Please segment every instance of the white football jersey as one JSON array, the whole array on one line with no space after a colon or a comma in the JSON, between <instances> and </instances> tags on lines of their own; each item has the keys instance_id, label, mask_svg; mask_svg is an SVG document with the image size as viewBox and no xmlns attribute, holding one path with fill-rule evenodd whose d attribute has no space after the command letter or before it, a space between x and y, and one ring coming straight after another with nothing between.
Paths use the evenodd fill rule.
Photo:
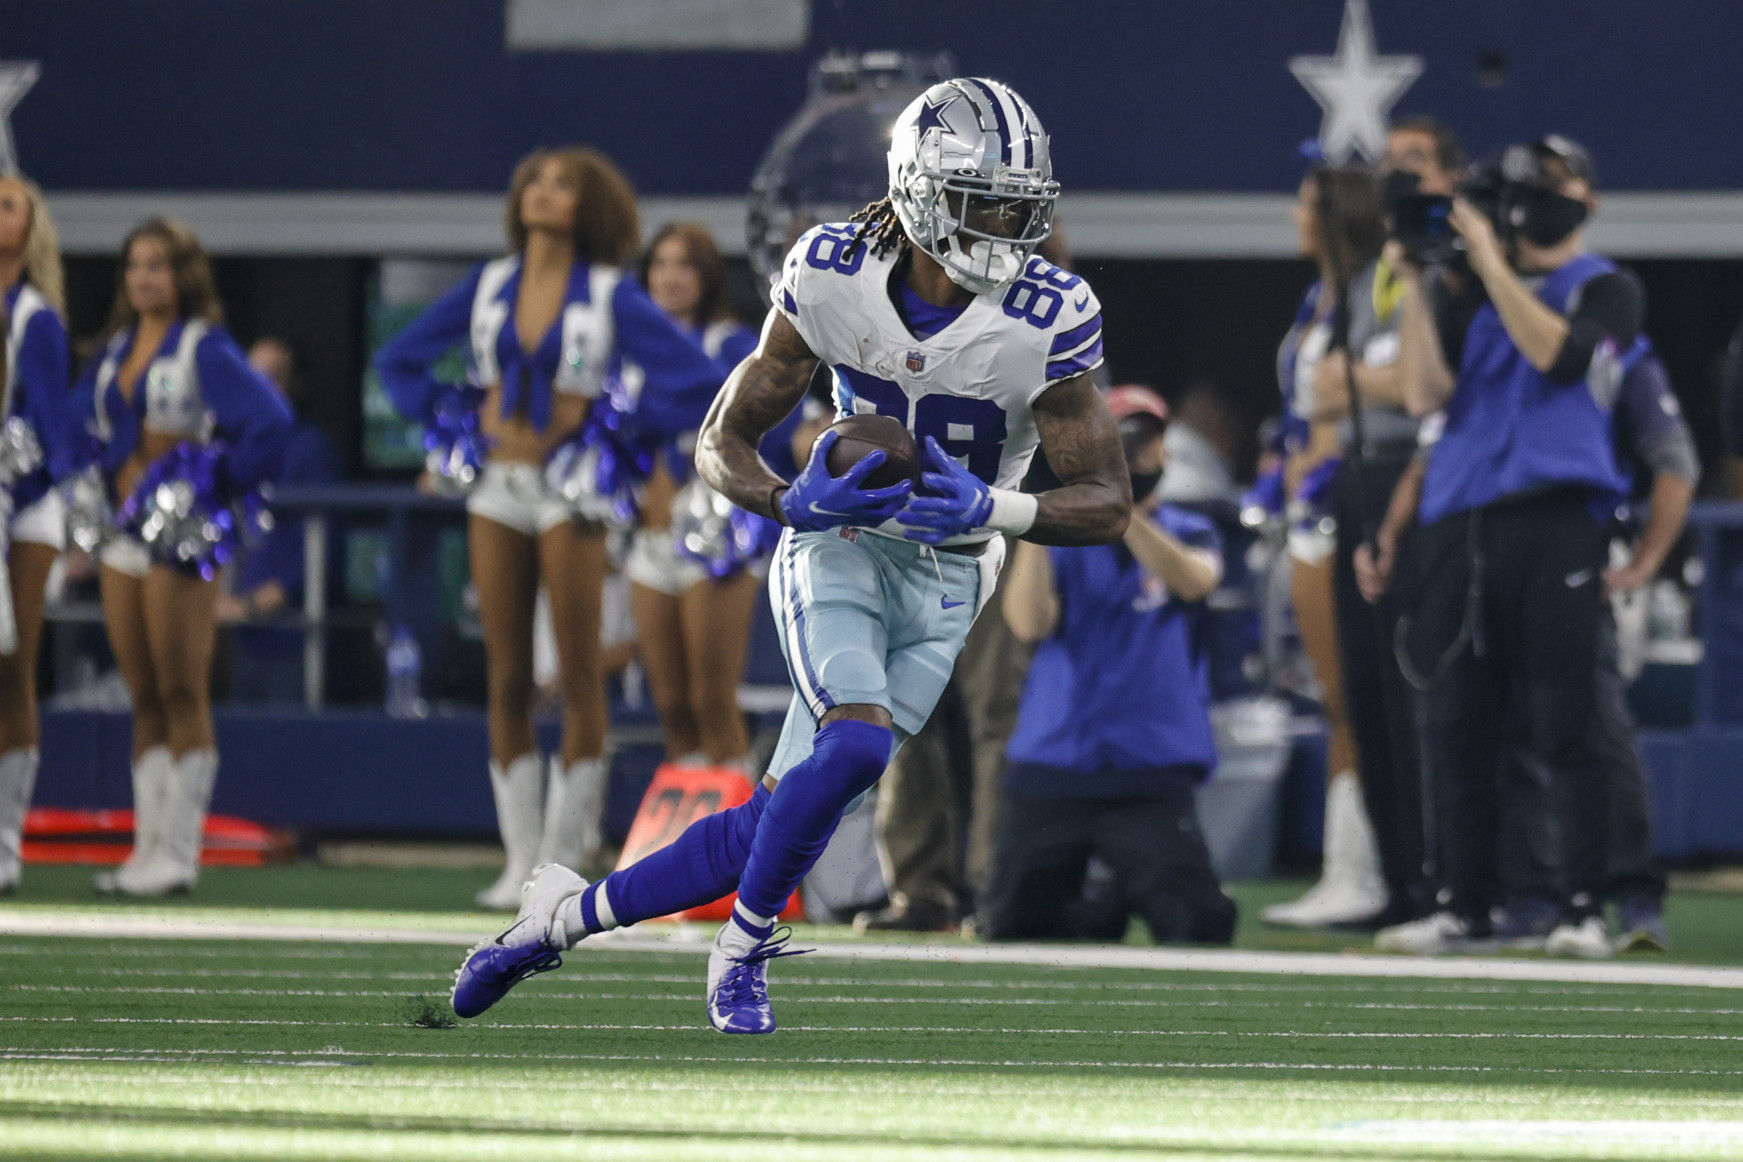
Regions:
<instances>
[{"instance_id":1,"label":"white football jersey","mask_svg":"<svg viewBox=\"0 0 1743 1162\"><path fill-rule=\"evenodd\" d=\"M930 435L973 474L995 488L1018 489L1039 441L1031 405L1049 386L1097 368L1103 361L1101 305L1085 281L1039 258L1031 258L1019 280L976 298L957 319L927 339L914 336L892 302L889 279L897 254L875 257L866 245L849 246L859 228L856 224L824 224L803 234L787 257L773 300L814 353L833 371L837 418L876 413L900 419L921 443ZM945 543L974 543L994 535L984 528ZM900 536L902 527L893 521L879 529Z\"/></svg>"}]
</instances>

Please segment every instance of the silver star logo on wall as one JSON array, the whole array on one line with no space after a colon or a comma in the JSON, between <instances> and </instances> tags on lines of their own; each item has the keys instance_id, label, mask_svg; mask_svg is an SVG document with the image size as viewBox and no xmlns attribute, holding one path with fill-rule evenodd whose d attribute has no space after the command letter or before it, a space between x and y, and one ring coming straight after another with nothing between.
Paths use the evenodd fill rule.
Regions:
<instances>
[{"instance_id":1,"label":"silver star logo on wall","mask_svg":"<svg viewBox=\"0 0 1743 1162\"><path fill-rule=\"evenodd\" d=\"M1388 118L1392 108L1423 71L1422 58L1414 55L1381 56L1377 52L1367 0L1347 0L1335 55L1302 55L1291 58L1288 68L1325 111L1318 139L1325 156L1340 165L1354 153L1375 162L1384 154Z\"/></svg>"},{"instance_id":2,"label":"silver star logo on wall","mask_svg":"<svg viewBox=\"0 0 1743 1162\"><path fill-rule=\"evenodd\" d=\"M41 75L39 62L12 62L0 61L0 175L14 174L20 170L10 124L10 113Z\"/></svg>"}]
</instances>

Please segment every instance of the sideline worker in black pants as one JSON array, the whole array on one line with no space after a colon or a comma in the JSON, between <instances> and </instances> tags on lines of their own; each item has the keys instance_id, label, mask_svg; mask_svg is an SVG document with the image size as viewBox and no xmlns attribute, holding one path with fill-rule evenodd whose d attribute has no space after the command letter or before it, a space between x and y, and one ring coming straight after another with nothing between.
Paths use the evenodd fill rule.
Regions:
<instances>
[{"instance_id":1,"label":"sideline worker in black pants","mask_svg":"<svg viewBox=\"0 0 1743 1162\"><path fill-rule=\"evenodd\" d=\"M1602 957L1611 949L1598 906L1605 876L1609 788L1593 739L1609 511L1625 487L1615 461L1610 413L1624 371L1636 359L1644 303L1637 279L1585 249L1582 226L1594 205L1595 168L1583 148L1554 136L1504 152L1493 219L1463 198L1454 203L1449 220L1464 242L1470 272L1458 290L1409 270L1400 331L1400 372L1413 413L1445 410L1445 429L1429 458L1420 505L1419 576L1403 650L1424 693L1424 753L1433 793L1435 860L1444 910L1380 932L1375 945L1393 951L1432 952L1492 935L1492 908L1505 902L1508 914L1546 932L1550 952ZM1541 818L1509 820L1533 847L1525 866L1544 868L1543 882L1514 885L1517 898L1494 899L1502 802L1545 802ZM1517 795L1498 786L1498 779L1521 779Z\"/></svg>"},{"instance_id":2,"label":"sideline worker in black pants","mask_svg":"<svg viewBox=\"0 0 1743 1162\"><path fill-rule=\"evenodd\" d=\"M1364 541L1364 529L1380 527L1386 502L1413 461L1417 450L1415 440L1374 445L1367 454L1359 482L1348 458L1332 484L1332 511L1338 527L1334 581L1339 648L1348 711L1361 763L1363 800L1373 827L1381 872L1387 891L1387 905L1368 930L1402 923L1426 914L1432 894L1427 885L1421 778L1415 718L1415 694L1400 671L1393 648L1393 636L1400 611L1392 594L1382 594L1374 605L1365 600L1357 581L1355 558Z\"/></svg>"},{"instance_id":3,"label":"sideline worker in black pants","mask_svg":"<svg viewBox=\"0 0 1743 1162\"><path fill-rule=\"evenodd\" d=\"M1623 376L1614 410L1614 450L1629 487L1610 551L1615 565L1602 575L1609 597L1642 589L1653 581L1682 532L1700 473L1698 453L1661 361L1649 350ZM1617 905L1618 947L1668 949L1669 939L1663 915L1664 876L1654 857L1649 790L1627 695L1629 680L1621 669L1616 620L1609 604L1603 611L1598 644L1597 697L1591 737L1602 769L1607 772L1610 795L1604 899ZM1501 870L1502 886L1534 877L1529 871L1523 876L1505 859ZM1507 845L1516 858L1530 858L1531 846L1523 843Z\"/></svg>"},{"instance_id":4,"label":"sideline worker in black pants","mask_svg":"<svg viewBox=\"0 0 1743 1162\"><path fill-rule=\"evenodd\" d=\"M1155 500L1163 463L1166 407L1149 389L1122 386L1109 394L1107 405L1120 424L1133 483L1134 515L1120 543L1103 546L1052 549L1020 542L1004 583L1004 614L1016 637L1037 645L1008 753L1009 766L995 852L992 888L980 912L980 933L990 939L1120 939L1132 914L1144 920L1156 942L1230 943L1236 906L1219 888L1197 820L1194 790L1215 764L1205 661L1198 647L1205 598L1219 585L1222 569L1219 537L1208 519Z\"/></svg>"},{"instance_id":5,"label":"sideline worker in black pants","mask_svg":"<svg viewBox=\"0 0 1743 1162\"><path fill-rule=\"evenodd\" d=\"M1384 538L1388 569L1414 523L1416 492L1412 485L1404 528L1387 531L1387 506L1401 479L1417 460L1418 444L1416 425L1400 426L1395 413L1364 399L1364 446L1359 472L1352 449L1332 485L1331 503L1338 530L1334 590L1344 690L1360 762L1363 799L1372 827L1388 899L1385 909L1370 922L1375 929L1414 920L1432 910L1432 894L1427 881L1424 821L1415 695L1398 666L1392 643L1400 610L1393 595L1378 592L1370 605L1358 584L1356 557L1372 530ZM1427 243L1413 235L1401 199L1453 195L1464 163L1463 150L1450 130L1431 117L1416 117L1391 125L1381 171L1389 194L1390 224L1405 256ZM1394 314L1405 287L1394 264L1383 256L1373 287L1375 317L1386 319Z\"/></svg>"},{"instance_id":6,"label":"sideline worker in black pants","mask_svg":"<svg viewBox=\"0 0 1743 1162\"><path fill-rule=\"evenodd\" d=\"M1649 351L1624 374L1613 415L1617 462L1632 487L1610 552L1615 563L1602 577L1609 597L1643 588L1655 578L1682 531L1701 469L1692 437L1661 362ZM1666 879L1654 856L1650 794L1628 698L1629 678L1622 672L1613 606L1601 612L1596 676L1598 684L1591 730L1598 763L1607 774L1610 799L1604 899L1617 907L1617 949L1670 948L1663 912ZM1387 599L1399 546L1413 526L1426 456L1419 457L1394 489L1387 515L1376 533L1379 561L1364 548L1357 549L1356 570L1365 597L1374 603ZM1532 863L1545 845L1531 842L1532 831L1548 814L1543 802L1509 802L1508 817L1521 833L1501 844L1504 855L1497 865L1497 896L1517 895L1522 885L1545 882L1550 874ZM1530 789L1523 780L1512 780L1510 790ZM1408 577L1408 562L1395 568Z\"/></svg>"}]
</instances>

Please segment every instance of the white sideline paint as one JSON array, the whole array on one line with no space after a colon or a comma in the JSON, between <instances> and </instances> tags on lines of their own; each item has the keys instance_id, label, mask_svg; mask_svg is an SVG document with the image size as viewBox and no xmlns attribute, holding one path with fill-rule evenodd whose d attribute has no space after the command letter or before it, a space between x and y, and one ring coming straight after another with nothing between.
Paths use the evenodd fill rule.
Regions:
<instances>
[{"instance_id":1,"label":"white sideline paint","mask_svg":"<svg viewBox=\"0 0 1743 1162\"><path fill-rule=\"evenodd\" d=\"M108 191L49 190L64 253L112 255L135 223L159 215L183 221L196 231L208 254L456 257L496 255L503 248L501 192L454 193ZM1293 194L1069 191L1060 198L1058 219L1066 224L1074 256L1080 259L1294 258L1298 242L1289 218ZM1723 191L1608 191L1602 214L1592 223L1590 241L1595 250L1617 258L1732 258L1743 256L1743 192ZM744 255L747 198L735 195L643 197L640 218L647 228L675 218L705 223L728 257Z\"/></svg>"},{"instance_id":2,"label":"white sideline paint","mask_svg":"<svg viewBox=\"0 0 1743 1162\"><path fill-rule=\"evenodd\" d=\"M1586 984L1649 985L1743 989L1743 968L1483 958L1416 958L1348 953L1328 954L1195 949L1138 948L1118 946L826 943L815 946L812 954L819 959L1228 973L1313 977L1484 980ZM57 914L50 910L0 909L0 935L149 939L261 940L290 942L412 944L470 948L479 934L369 923L350 926L286 925L209 919L185 920L166 914ZM710 946L676 930L664 938L636 931L598 943L613 952L706 953Z\"/></svg>"}]
</instances>

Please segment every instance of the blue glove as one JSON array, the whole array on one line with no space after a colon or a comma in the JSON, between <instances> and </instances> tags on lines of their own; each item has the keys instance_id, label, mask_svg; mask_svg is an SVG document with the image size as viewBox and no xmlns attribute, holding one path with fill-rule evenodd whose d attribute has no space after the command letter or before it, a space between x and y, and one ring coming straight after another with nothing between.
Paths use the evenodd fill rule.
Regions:
<instances>
[{"instance_id":1,"label":"blue glove","mask_svg":"<svg viewBox=\"0 0 1743 1162\"><path fill-rule=\"evenodd\" d=\"M781 493L778 503L785 524L799 531L822 531L848 525L875 527L899 513L913 488L906 479L883 489L861 489L860 483L883 463L886 455L878 449L871 452L837 478L831 476L827 467L828 454L840 435L835 430L826 430L813 447L811 456L797 478Z\"/></svg>"},{"instance_id":2,"label":"blue glove","mask_svg":"<svg viewBox=\"0 0 1743 1162\"><path fill-rule=\"evenodd\" d=\"M915 496L897 516L898 521L907 528L906 539L933 545L984 526L991 515L993 500L989 486L950 457L932 436L925 439L924 458L931 470L922 473L922 483L935 495Z\"/></svg>"}]
</instances>

